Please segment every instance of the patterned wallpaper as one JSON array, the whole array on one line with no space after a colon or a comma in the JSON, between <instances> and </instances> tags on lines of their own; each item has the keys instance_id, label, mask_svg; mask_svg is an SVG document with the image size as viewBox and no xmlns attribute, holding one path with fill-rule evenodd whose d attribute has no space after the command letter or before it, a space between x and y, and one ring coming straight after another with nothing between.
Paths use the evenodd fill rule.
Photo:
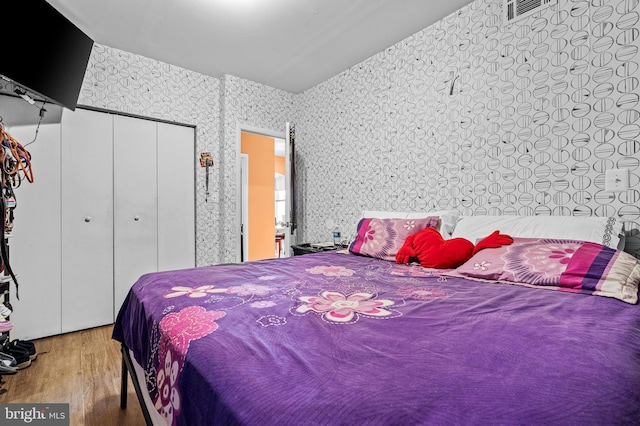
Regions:
<instances>
[{"instance_id":1,"label":"patterned wallpaper","mask_svg":"<svg viewBox=\"0 0 640 426\"><path fill-rule=\"evenodd\" d=\"M215 164L210 173L208 198L206 194L204 169L196 167L196 259L199 266L216 263L236 261L237 232L236 181L237 125L245 124L272 132L284 132L287 119L292 113L292 94L236 77L228 76L218 79L120 50L96 44L89 62L78 104L113 111L196 126L196 157L200 151L211 151Z\"/></svg>"},{"instance_id":2,"label":"patterned wallpaper","mask_svg":"<svg viewBox=\"0 0 640 426\"><path fill-rule=\"evenodd\" d=\"M464 214L619 216L630 234L627 247L640 255L640 143L638 71L639 13L638 0L561 0L558 5L504 28L501 21L502 0L477 0L448 17L309 90L294 96L297 150L300 241L328 241L333 224L337 224L347 236L353 235L361 210L421 210L456 209ZM604 192L604 170L612 168L629 168L632 189L619 193Z\"/></svg>"},{"instance_id":3,"label":"patterned wallpaper","mask_svg":"<svg viewBox=\"0 0 640 426\"><path fill-rule=\"evenodd\" d=\"M287 119L292 116L293 106L292 94L257 83L225 74L223 81L221 108L221 119L223 126L221 140L223 141L221 149L223 162L223 175L220 181L220 191L222 195L222 213L220 234L222 242L222 252L221 257L223 262L235 262L237 254L236 248L239 241L238 228L239 230L236 190L237 192L237 156L239 152L238 141L238 126L243 124L273 132L285 132Z\"/></svg>"},{"instance_id":4,"label":"patterned wallpaper","mask_svg":"<svg viewBox=\"0 0 640 426\"><path fill-rule=\"evenodd\" d=\"M79 99L77 104L113 111L196 126L196 152L211 151L215 165L220 163L219 138L219 100L220 83L218 79L120 50L95 44L88 65ZM220 228L221 196L217 183L221 175L219 167L214 167L210 173L209 197L206 197L204 169L197 167L196 172L196 265L218 263L221 248L218 233Z\"/></svg>"},{"instance_id":5,"label":"patterned wallpaper","mask_svg":"<svg viewBox=\"0 0 640 426\"><path fill-rule=\"evenodd\" d=\"M298 241L327 241L336 224L346 237L353 234L360 212L365 209L419 210L458 209L462 214L619 215L633 237L627 238L632 250L640 254L640 143L638 71L639 13L638 0L565 0L540 14L504 28L501 23L501 0L477 0L463 9L313 88L295 95L232 76L218 79L108 47L95 45L78 104L195 125L197 130L196 151L211 151L216 165L210 176L210 195L205 202L204 171L197 169L197 265L236 261L236 142L238 126L244 124L281 133L288 119L297 125ZM617 167L631 170L631 190L619 193L604 192L604 170Z\"/></svg>"}]
</instances>

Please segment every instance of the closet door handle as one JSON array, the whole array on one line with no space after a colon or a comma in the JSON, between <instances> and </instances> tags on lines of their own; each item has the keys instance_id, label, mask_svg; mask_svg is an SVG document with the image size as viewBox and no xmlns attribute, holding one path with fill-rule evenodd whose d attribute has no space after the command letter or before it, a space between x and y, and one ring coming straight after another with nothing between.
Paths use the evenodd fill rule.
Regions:
<instances>
[{"instance_id":1,"label":"closet door handle","mask_svg":"<svg viewBox=\"0 0 640 426\"><path fill-rule=\"evenodd\" d=\"M91 216L86 216L84 219L84 221L88 223L89 222L93 219L92 218Z\"/></svg>"}]
</instances>

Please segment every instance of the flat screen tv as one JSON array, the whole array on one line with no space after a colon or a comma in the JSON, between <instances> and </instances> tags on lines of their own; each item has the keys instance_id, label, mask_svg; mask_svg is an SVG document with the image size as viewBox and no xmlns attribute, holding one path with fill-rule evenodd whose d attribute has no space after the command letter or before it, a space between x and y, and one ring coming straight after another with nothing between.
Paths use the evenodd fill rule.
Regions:
<instances>
[{"instance_id":1,"label":"flat screen tv","mask_svg":"<svg viewBox=\"0 0 640 426\"><path fill-rule=\"evenodd\" d=\"M93 40L44 0L2 0L2 6L4 43L2 58L0 62L0 74L9 79L19 86L52 102L70 109L75 110L87 65L93 44Z\"/></svg>"}]
</instances>

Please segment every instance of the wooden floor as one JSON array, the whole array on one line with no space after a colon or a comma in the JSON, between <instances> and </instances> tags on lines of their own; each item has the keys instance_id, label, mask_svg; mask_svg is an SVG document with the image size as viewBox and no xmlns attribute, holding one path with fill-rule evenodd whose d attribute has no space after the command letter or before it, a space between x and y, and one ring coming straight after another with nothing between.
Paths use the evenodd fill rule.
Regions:
<instances>
[{"instance_id":1,"label":"wooden floor","mask_svg":"<svg viewBox=\"0 0 640 426\"><path fill-rule=\"evenodd\" d=\"M70 425L95 425L100 426L119 425L145 425L144 419L131 380L129 380L127 407L124 411L120 408L121 358L119 343L111 339L112 325L41 339L33 341L39 354L36 360L28 367L11 376L2 376L3 381L0 390L0 403L70 403Z\"/></svg>"}]
</instances>

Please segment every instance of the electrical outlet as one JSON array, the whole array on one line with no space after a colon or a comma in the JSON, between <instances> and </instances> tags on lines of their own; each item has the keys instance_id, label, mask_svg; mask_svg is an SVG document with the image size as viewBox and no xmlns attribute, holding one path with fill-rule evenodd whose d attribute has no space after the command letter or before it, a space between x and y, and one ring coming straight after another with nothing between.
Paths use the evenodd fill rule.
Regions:
<instances>
[{"instance_id":1,"label":"electrical outlet","mask_svg":"<svg viewBox=\"0 0 640 426\"><path fill-rule=\"evenodd\" d=\"M618 192L625 191L629 189L629 169L611 169L605 171L605 191L610 192Z\"/></svg>"}]
</instances>

